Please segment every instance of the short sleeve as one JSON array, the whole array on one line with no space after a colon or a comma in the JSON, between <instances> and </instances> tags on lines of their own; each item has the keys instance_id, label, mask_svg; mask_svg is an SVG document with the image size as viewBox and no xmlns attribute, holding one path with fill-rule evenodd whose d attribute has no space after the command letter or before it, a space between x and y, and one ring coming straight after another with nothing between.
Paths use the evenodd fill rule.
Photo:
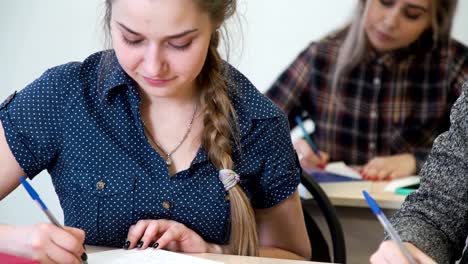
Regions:
<instances>
[{"instance_id":1,"label":"short sleeve","mask_svg":"<svg viewBox=\"0 0 468 264\"><path fill-rule=\"evenodd\" d=\"M252 203L253 207L258 209L271 207L283 201L296 191L300 181L300 176L301 170L297 160L295 152L292 145L289 126L286 118L283 114L278 117L272 118L261 121L265 127L261 134L262 139L256 142L266 151L261 152L265 160L263 173L258 180L258 188L254 188L251 192L252 196Z\"/></svg>"},{"instance_id":2,"label":"short sleeve","mask_svg":"<svg viewBox=\"0 0 468 264\"><path fill-rule=\"evenodd\" d=\"M60 147L62 126L61 125L63 109L63 98L68 84L73 80L69 75L72 70L72 64L68 64L48 70L40 77L16 94L3 103L0 109L0 119L3 125L7 142L17 161L25 172L28 177L32 178L50 165L57 157Z\"/></svg>"}]
</instances>

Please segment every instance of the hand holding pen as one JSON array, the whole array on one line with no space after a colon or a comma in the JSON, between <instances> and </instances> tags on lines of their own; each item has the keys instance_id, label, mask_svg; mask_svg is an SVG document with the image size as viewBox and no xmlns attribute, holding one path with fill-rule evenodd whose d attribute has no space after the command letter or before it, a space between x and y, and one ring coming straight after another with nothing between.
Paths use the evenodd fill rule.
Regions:
<instances>
[{"instance_id":1,"label":"hand holding pen","mask_svg":"<svg viewBox=\"0 0 468 264\"><path fill-rule=\"evenodd\" d=\"M30 245L32 253L30 257L41 260L41 263L60 263L64 262L69 263L78 263L87 264L87 254L84 252L83 243L85 235L83 231L77 228L63 227L51 213L30 184L26 180L25 178L21 177L21 182L24 187L33 200L37 202L41 209L52 223L54 225L43 224L39 224L34 227L30 234Z\"/></svg>"},{"instance_id":2,"label":"hand holding pen","mask_svg":"<svg viewBox=\"0 0 468 264\"><path fill-rule=\"evenodd\" d=\"M320 151L314 141L310 136L306 129L302 120L300 116L296 116L295 120L298 126L301 130L303 138L295 143L294 146L297 152L301 165L305 169L324 168L328 161L328 155L325 153Z\"/></svg>"},{"instance_id":3,"label":"hand holding pen","mask_svg":"<svg viewBox=\"0 0 468 264\"><path fill-rule=\"evenodd\" d=\"M416 260L403 243L400 237L397 232L382 211L374 199L364 189L363 194L372 211L376 216L382 225L393 241L398 247L399 250L404 257L407 263L412 264L417 264Z\"/></svg>"},{"instance_id":4,"label":"hand holding pen","mask_svg":"<svg viewBox=\"0 0 468 264\"><path fill-rule=\"evenodd\" d=\"M390 264L404 264L409 263L405 257L401 252L399 248L395 242L391 240L386 241L382 242L377 251L372 255L370 259L370 263L375 264L385 263ZM433 264L438 263L432 259L418 248L412 244L404 241L404 245L415 259L416 263Z\"/></svg>"}]
</instances>

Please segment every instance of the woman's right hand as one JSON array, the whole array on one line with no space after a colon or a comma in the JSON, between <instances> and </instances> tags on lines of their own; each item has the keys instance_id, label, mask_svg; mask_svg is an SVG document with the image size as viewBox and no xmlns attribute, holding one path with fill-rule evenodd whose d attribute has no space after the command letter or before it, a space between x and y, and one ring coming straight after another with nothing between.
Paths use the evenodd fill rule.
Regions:
<instances>
[{"instance_id":1,"label":"woman's right hand","mask_svg":"<svg viewBox=\"0 0 468 264\"><path fill-rule=\"evenodd\" d=\"M319 158L315 153L314 153L312 149L304 139L300 139L294 143L294 147L296 150L302 168L307 171L312 169L323 168L328 163L329 157L327 153L320 151L319 150L320 156Z\"/></svg>"},{"instance_id":2,"label":"woman's right hand","mask_svg":"<svg viewBox=\"0 0 468 264\"><path fill-rule=\"evenodd\" d=\"M370 261L371 263L376 264L384 263L388 264L395 263L402 264L409 263L402 253L397 245L394 241L389 240L381 243L377 251L371 256ZM418 248L412 244L405 242L404 244L417 263L432 264L437 263L433 259L428 256Z\"/></svg>"},{"instance_id":3,"label":"woman's right hand","mask_svg":"<svg viewBox=\"0 0 468 264\"><path fill-rule=\"evenodd\" d=\"M30 226L17 226L11 227L11 235L6 239L9 243L6 245L7 253L18 255L40 261L40 263L46 264L53 263L66 263L81 264L81 256L84 251L83 245L85 236L84 230L68 227L62 229L52 224L43 223ZM1 242L6 242L4 237ZM5 244L0 246L5 249Z\"/></svg>"}]
</instances>

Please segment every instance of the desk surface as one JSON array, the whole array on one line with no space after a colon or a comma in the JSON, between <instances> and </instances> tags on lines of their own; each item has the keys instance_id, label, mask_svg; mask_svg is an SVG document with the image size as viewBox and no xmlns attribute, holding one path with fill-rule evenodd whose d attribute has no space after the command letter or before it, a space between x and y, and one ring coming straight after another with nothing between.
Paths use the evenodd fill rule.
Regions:
<instances>
[{"instance_id":1,"label":"desk surface","mask_svg":"<svg viewBox=\"0 0 468 264\"><path fill-rule=\"evenodd\" d=\"M247 264L309 264L318 263L320 262L302 261L293 260L277 259L267 258L253 257L237 256L231 255L209 254L191 254L194 256L200 257L206 259L222 262L226 264L240 264L238 263Z\"/></svg>"},{"instance_id":2,"label":"desk surface","mask_svg":"<svg viewBox=\"0 0 468 264\"><path fill-rule=\"evenodd\" d=\"M362 191L365 190L375 199L381 208L388 209L399 209L406 196L395 194L391 192L386 192L383 190L388 182L355 181L350 181L348 182L326 183L321 183L320 185L331 200L332 204L336 206L359 207L369 207L363 196Z\"/></svg>"},{"instance_id":3,"label":"desk surface","mask_svg":"<svg viewBox=\"0 0 468 264\"><path fill-rule=\"evenodd\" d=\"M198 257L205 259L217 261L221 262L225 264L236 264L240 263L247 264L314 264L314 263L318 264L320 262L302 261L290 260L269 258L251 257L217 254L212 254L204 253L202 254L188 254L193 256ZM87 253L89 254L111 250L116 249L114 248L100 247L87 245L86 248Z\"/></svg>"}]
</instances>

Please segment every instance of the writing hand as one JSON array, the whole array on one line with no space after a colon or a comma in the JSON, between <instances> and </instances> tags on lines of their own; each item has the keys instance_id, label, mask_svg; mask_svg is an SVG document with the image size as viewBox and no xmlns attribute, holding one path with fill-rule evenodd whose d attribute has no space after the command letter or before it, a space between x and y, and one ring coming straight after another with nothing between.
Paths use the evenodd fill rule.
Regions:
<instances>
[{"instance_id":1,"label":"writing hand","mask_svg":"<svg viewBox=\"0 0 468 264\"><path fill-rule=\"evenodd\" d=\"M84 231L76 228L66 227L63 229L51 224L41 224L43 223L30 226L12 227L11 246L13 250L9 251L13 254L22 256L39 261L44 264L55 263L72 263L81 264L81 256L84 251L83 244L85 236Z\"/></svg>"},{"instance_id":2,"label":"writing hand","mask_svg":"<svg viewBox=\"0 0 468 264\"><path fill-rule=\"evenodd\" d=\"M175 251L189 253L222 253L222 248L218 245L208 243L200 236L195 232L184 225L178 222L170 220L160 219L158 220L140 220L134 225L130 227L127 238L130 243L129 249L137 247L141 249L145 249L149 247L155 247Z\"/></svg>"},{"instance_id":3,"label":"writing hand","mask_svg":"<svg viewBox=\"0 0 468 264\"><path fill-rule=\"evenodd\" d=\"M403 254L395 243L394 241L389 240L381 243L377 251L371 256L370 261L373 264L390 264L394 263L403 264L408 263L407 259L405 258ZM418 248L412 244L405 242L404 244L408 250L417 262L417 263L432 264L437 263L431 258L424 253Z\"/></svg>"},{"instance_id":4,"label":"writing hand","mask_svg":"<svg viewBox=\"0 0 468 264\"><path fill-rule=\"evenodd\" d=\"M327 163L328 163L329 157L327 153L320 151L320 154L321 158L316 155L315 154L312 149L307 142L303 139L300 139L294 143L294 148L295 148L298 155L301 166L303 169L308 170L319 168L324 168Z\"/></svg>"}]
</instances>

